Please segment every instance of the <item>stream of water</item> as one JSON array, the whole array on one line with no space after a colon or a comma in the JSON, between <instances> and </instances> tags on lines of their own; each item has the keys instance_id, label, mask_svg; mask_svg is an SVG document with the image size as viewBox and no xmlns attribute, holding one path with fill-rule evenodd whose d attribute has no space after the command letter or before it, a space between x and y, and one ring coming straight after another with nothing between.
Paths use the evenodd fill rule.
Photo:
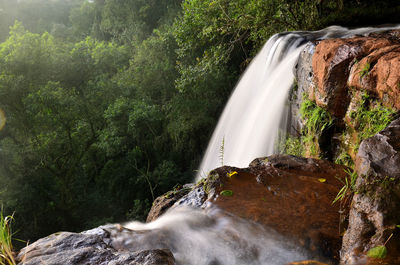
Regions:
<instances>
[{"instance_id":1,"label":"stream of water","mask_svg":"<svg viewBox=\"0 0 400 265\"><path fill-rule=\"evenodd\" d=\"M232 216L226 215L216 208L212 207L206 210L186 208L177 208L173 209L153 222L146 224L135 222L127 223L125 227L137 231L142 231L140 236L135 236L132 248L138 250L161 248L171 249L177 265L282 265L293 261L306 259L311 257L305 250L293 244L286 238L271 230L249 221Z\"/></svg>"}]
</instances>

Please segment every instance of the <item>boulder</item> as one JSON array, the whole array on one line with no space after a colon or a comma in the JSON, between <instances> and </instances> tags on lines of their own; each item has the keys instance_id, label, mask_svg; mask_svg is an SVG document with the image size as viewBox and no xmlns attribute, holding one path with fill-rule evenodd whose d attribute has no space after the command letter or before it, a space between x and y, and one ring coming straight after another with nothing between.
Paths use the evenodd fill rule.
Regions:
<instances>
[{"instance_id":1,"label":"boulder","mask_svg":"<svg viewBox=\"0 0 400 265\"><path fill-rule=\"evenodd\" d=\"M210 174L218 174L220 182L216 185L214 195L209 196L209 201L221 208L240 217L255 221L273 229L279 233L292 239L300 245L314 253L318 253L324 257L338 259L341 242L341 231L345 228L339 221L345 217L347 209L340 209L339 204L332 204L338 192L343 185L339 180L347 175L344 167L323 160L309 159L286 155L275 155L253 161L247 169L236 171L239 173L229 176L238 169L226 167L220 168ZM232 196L223 196L223 190L232 191Z\"/></svg>"},{"instance_id":2,"label":"boulder","mask_svg":"<svg viewBox=\"0 0 400 265\"><path fill-rule=\"evenodd\" d=\"M349 226L343 238L343 246L341 252L341 260L343 264L400 264L400 230L397 226L400 222L400 118L391 123L388 127L372 137L367 139L362 142L356 157L356 170L359 175L356 184L356 193L353 198L349 219ZM380 260L368 259L366 254L372 247L386 245L388 251L388 255L386 259Z\"/></svg>"},{"instance_id":3,"label":"boulder","mask_svg":"<svg viewBox=\"0 0 400 265\"><path fill-rule=\"evenodd\" d=\"M154 200L152 207L147 217L146 222L150 222L156 219L161 215L163 214L170 208L181 198L185 195L190 192L193 185L191 184L187 184L182 187L178 187L173 190L166 193L161 196L160 196Z\"/></svg>"},{"instance_id":4,"label":"boulder","mask_svg":"<svg viewBox=\"0 0 400 265\"><path fill-rule=\"evenodd\" d=\"M345 167L321 160L285 155L274 155L269 157L254 160L248 168L241 169L227 166L219 168L211 172L208 177L196 184L190 192L175 203L174 207L196 201L188 205L204 208L215 206L229 214L259 223L265 227L273 230L293 241L297 244L312 252L314 256L335 260L339 260L339 252L341 245L341 234L344 229L344 224L339 221L346 218L346 208L341 209L338 203L332 204L338 192L343 185L339 180L346 177Z\"/></svg>"},{"instance_id":5,"label":"boulder","mask_svg":"<svg viewBox=\"0 0 400 265\"><path fill-rule=\"evenodd\" d=\"M89 264L112 265L174 265L175 261L171 252L167 249L155 249L145 250L117 248L122 236L125 242L133 238L131 233L125 234L122 232L127 230L115 225L108 225L84 232L80 233L60 232L41 239L29 245L20 251L18 255L19 264L30 265L42 264L53 265L85 265Z\"/></svg>"}]
</instances>

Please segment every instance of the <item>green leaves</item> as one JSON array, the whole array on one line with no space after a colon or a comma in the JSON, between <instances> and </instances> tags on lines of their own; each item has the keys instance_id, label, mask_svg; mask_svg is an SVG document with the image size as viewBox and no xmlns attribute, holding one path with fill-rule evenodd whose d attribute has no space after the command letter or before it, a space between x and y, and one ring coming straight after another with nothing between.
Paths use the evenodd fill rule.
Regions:
<instances>
[{"instance_id":1,"label":"green leaves","mask_svg":"<svg viewBox=\"0 0 400 265\"><path fill-rule=\"evenodd\" d=\"M378 246L371 249L367 252L367 256L373 258L377 258L382 259L386 257L387 255L387 248L384 246Z\"/></svg>"},{"instance_id":2,"label":"green leaves","mask_svg":"<svg viewBox=\"0 0 400 265\"><path fill-rule=\"evenodd\" d=\"M233 196L233 191L231 190L224 190L219 193L223 196L229 196L227 197L232 196Z\"/></svg>"}]
</instances>

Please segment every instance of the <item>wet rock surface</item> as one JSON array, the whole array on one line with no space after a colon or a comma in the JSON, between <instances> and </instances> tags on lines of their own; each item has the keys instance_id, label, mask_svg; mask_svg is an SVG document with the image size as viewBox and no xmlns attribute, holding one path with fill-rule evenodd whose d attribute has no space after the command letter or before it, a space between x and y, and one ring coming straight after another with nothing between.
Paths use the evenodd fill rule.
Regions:
<instances>
[{"instance_id":1,"label":"wet rock surface","mask_svg":"<svg viewBox=\"0 0 400 265\"><path fill-rule=\"evenodd\" d=\"M222 167L210 172L208 178L198 183L189 194L182 197L181 202L190 201L190 197L199 193L207 195L200 200L196 200L198 206L204 208L214 205L230 214L259 223L265 227L272 228L280 234L289 238L306 249L312 252L317 256L338 260L341 243L341 233L344 227L339 220L345 216L346 209L340 209L338 204L331 205L343 183L338 180L346 176L343 166L336 165L327 161L284 155L274 155L267 158L255 159L248 168L241 169L230 167ZM175 206L179 205L178 201ZM338 212L342 211L342 215Z\"/></svg>"},{"instance_id":2,"label":"wet rock surface","mask_svg":"<svg viewBox=\"0 0 400 265\"><path fill-rule=\"evenodd\" d=\"M33 243L21 250L18 256L19 264L32 265L42 264L53 265L85 265L89 264L120 265L126 264L131 265L171 265L175 264L174 258L171 252L167 249L157 249L145 250L117 248L118 244L118 239L117 235L122 233L123 229L117 226L111 225L101 227L81 233L60 232L41 239Z\"/></svg>"},{"instance_id":3,"label":"wet rock surface","mask_svg":"<svg viewBox=\"0 0 400 265\"><path fill-rule=\"evenodd\" d=\"M344 264L370 264L400 264L400 230L397 226L400 222L400 118L393 122L385 129L374 136L363 141L360 146L356 160L356 169L359 176L356 183L356 187L357 193L353 196L352 206L349 219L349 226L344 236L343 241L342 255L341 259ZM385 241L388 252L388 257L382 260L368 259L365 255L368 250L374 247L384 245Z\"/></svg>"},{"instance_id":4,"label":"wet rock surface","mask_svg":"<svg viewBox=\"0 0 400 265\"><path fill-rule=\"evenodd\" d=\"M332 203L342 185L338 179L345 177L344 167L325 161L285 155L276 155L263 159L258 159L252 162L252 166L229 177L232 172L230 168L221 168L214 171L220 176L221 181L214 196L208 199L222 209L241 217L252 220L274 229L281 234L295 240L302 246L316 253L320 253L324 256L338 259L341 242L340 232L344 227L340 223L339 205ZM223 190L232 190L232 196L223 196Z\"/></svg>"},{"instance_id":5,"label":"wet rock surface","mask_svg":"<svg viewBox=\"0 0 400 265\"><path fill-rule=\"evenodd\" d=\"M312 42L308 42L305 47L300 53L298 61L294 70L294 73L296 77L296 82L295 86L291 91L289 96L290 108L290 122L291 126L289 129L289 133L292 135L300 135L304 125L304 122L301 118L300 111L300 107L303 100L303 95L308 95L314 91L315 87L314 79L314 75L312 67L312 58L315 51L316 45Z\"/></svg>"},{"instance_id":6,"label":"wet rock surface","mask_svg":"<svg viewBox=\"0 0 400 265\"><path fill-rule=\"evenodd\" d=\"M154 200L153 205L147 217L146 222L150 222L156 219L170 208L180 199L184 196L191 192L193 184L187 184L182 187L178 187L174 190L171 191L161 196L160 196Z\"/></svg>"}]
</instances>

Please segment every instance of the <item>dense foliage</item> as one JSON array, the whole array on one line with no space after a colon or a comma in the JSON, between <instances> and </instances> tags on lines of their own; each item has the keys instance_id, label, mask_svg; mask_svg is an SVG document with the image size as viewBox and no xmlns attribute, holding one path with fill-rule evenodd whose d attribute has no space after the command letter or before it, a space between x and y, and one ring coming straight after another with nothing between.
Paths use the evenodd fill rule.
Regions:
<instances>
[{"instance_id":1,"label":"dense foliage","mask_svg":"<svg viewBox=\"0 0 400 265\"><path fill-rule=\"evenodd\" d=\"M0 0L0 121L0 125L6 120L4 128L0 129L0 201L6 214L15 213L20 238L32 240L58 230L78 231L100 224L134 218L143 220L154 198L170 189L176 184L190 181L225 102L241 72L268 37L277 32L291 30L312 30L337 22L349 25L359 25L367 22L366 17L373 21L394 22L400 9L398 1L288 0L27 0Z\"/></svg>"}]
</instances>

